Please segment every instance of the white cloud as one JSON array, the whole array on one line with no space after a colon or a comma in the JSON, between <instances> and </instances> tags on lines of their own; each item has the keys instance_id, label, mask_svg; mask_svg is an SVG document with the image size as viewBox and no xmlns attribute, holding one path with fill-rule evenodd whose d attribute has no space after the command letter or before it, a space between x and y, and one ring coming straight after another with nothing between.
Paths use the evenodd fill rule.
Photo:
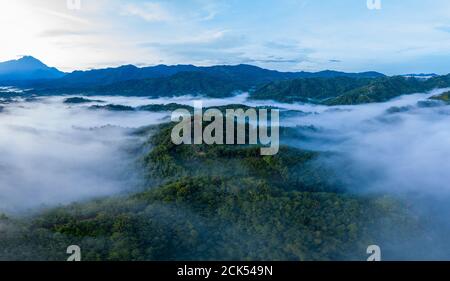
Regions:
<instances>
[{"instance_id":1,"label":"white cloud","mask_svg":"<svg viewBox=\"0 0 450 281\"><path fill-rule=\"evenodd\" d=\"M174 19L170 12L160 3L147 2L140 4L128 4L123 7L122 15L135 16L140 17L146 21L151 22L161 22L170 21Z\"/></svg>"},{"instance_id":2,"label":"white cloud","mask_svg":"<svg viewBox=\"0 0 450 281\"><path fill-rule=\"evenodd\" d=\"M376 70L390 74L416 72L448 73L448 66L443 63L450 50L450 38L447 31L448 5L442 1L438 4L428 5L423 4L408 8L403 5L386 6L381 13L369 13L363 4L361 10L352 5L338 5L336 0L329 0L336 5L325 9L312 1L286 0L275 5L264 1L251 4L234 1L190 0L156 1L120 0L108 0L84 1L81 10L68 10L64 0L51 0L41 1L37 4L27 0L0 0L0 36L5 39L0 46L0 61L9 60L20 54L32 55L51 65L66 71L113 66L120 62L127 64L151 65L160 63L201 64L225 63L230 64L250 62L265 67L288 71L307 70L313 71L331 68L346 71ZM264 44L273 41L281 42L271 49ZM337 58L343 62L338 65L331 61ZM284 45L291 45L290 40L296 43L292 48Z\"/></svg>"}]
</instances>

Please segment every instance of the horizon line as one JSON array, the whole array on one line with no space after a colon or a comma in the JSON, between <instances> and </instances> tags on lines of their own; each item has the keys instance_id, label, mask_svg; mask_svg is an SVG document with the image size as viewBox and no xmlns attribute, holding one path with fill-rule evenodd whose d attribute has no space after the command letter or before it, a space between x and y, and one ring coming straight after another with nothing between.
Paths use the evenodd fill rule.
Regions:
<instances>
[{"instance_id":1,"label":"horizon line","mask_svg":"<svg viewBox=\"0 0 450 281\"><path fill-rule=\"evenodd\" d=\"M307 71L303 70L291 71L283 71L278 69L268 68L246 63L229 64L223 63L225 64L198 65L190 63L182 64L150 64L146 65L132 64L134 63L107 66L95 68L80 69L76 69L69 71L63 71L56 67L47 65L46 63L32 55L18 55L17 58L3 61L0 61L0 64L14 61L18 61L24 58L31 58L35 59L39 61L48 67L54 68L63 73L68 74L76 72L87 72L91 71L100 70L115 69L123 67L134 67L140 69L152 67L165 66L169 67L186 66L190 66L199 68L203 68L225 66L231 67L242 66L249 66L265 70L271 71L275 71L281 73L310 73L315 74L323 72L337 72L349 74L376 73L381 74L388 77L393 76L403 76L414 75L421 76L434 75L441 76L445 75L450 74L450 72L443 74L439 74L435 72L429 73L425 72L415 73L405 73L388 75L383 72L374 70L352 71L346 71L334 69L326 69L315 71Z\"/></svg>"}]
</instances>

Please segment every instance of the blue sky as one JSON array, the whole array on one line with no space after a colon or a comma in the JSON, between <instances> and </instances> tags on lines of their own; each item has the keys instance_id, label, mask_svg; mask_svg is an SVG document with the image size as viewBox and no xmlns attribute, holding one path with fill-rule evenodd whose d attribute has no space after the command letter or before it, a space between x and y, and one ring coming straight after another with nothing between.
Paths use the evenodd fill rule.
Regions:
<instances>
[{"instance_id":1,"label":"blue sky","mask_svg":"<svg viewBox=\"0 0 450 281\"><path fill-rule=\"evenodd\" d=\"M51 65L66 71L114 66L125 64L145 65L166 64L192 64L201 65L246 63L284 71L317 71L327 69L347 71L362 71L373 70L391 74L427 72L450 73L450 0L381 0L381 10L369 10L365 0L168 0L164 1L130 0L81 0L81 9L69 9L65 0L43 0L39 1L21 0L0 0L0 35L8 41L0 45L0 60L6 60L22 55L32 55Z\"/></svg>"}]
</instances>

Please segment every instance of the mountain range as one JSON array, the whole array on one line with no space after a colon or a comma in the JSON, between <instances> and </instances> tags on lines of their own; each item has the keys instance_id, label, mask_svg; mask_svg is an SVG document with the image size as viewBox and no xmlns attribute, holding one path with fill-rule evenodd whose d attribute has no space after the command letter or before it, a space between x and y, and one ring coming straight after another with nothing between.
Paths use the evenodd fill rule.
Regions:
<instances>
[{"instance_id":1,"label":"mountain range","mask_svg":"<svg viewBox=\"0 0 450 281\"><path fill-rule=\"evenodd\" d=\"M192 72L205 73L212 77L233 81L245 87L250 87L274 81L299 78L324 78L341 77L368 78L383 77L384 75L376 72L348 73L328 70L314 73L310 72L281 72L244 64L231 66L229 65L224 65L205 67L199 67L192 65L160 65L140 68L133 65L126 65L113 68L97 69L85 71L76 71L69 73L63 73L55 68L49 67L34 57L26 56L21 59L0 63L0 84L11 86L16 85L27 84L39 89L46 88L84 88L109 85L115 83L126 81L159 78L172 76L181 72Z\"/></svg>"},{"instance_id":2,"label":"mountain range","mask_svg":"<svg viewBox=\"0 0 450 281\"><path fill-rule=\"evenodd\" d=\"M434 74L427 74L395 76L389 76L376 72L349 73L328 70L319 72L283 72L265 69L255 66L242 64L238 65L221 65L205 67L200 67L192 65L160 65L140 68L133 65L126 65L114 68L98 69L65 73L46 65L33 57L27 56L17 60L0 63L0 86L14 86L30 88L26 93L33 95L78 94L87 95L112 95L158 97L169 97L187 95L221 98L231 96L240 91L249 91L251 99L262 99L283 102L305 102L329 105L343 105L382 102L401 95L423 92L438 88L450 87L450 75L439 76Z\"/></svg>"}]
</instances>

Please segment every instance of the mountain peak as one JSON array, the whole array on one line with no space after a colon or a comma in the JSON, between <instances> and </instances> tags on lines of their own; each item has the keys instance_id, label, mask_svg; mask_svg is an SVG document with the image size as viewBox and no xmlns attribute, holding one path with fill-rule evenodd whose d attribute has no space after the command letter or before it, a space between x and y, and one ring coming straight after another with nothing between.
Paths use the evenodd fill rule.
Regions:
<instances>
[{"instance_id":1,"label":"mountain peak","mask_svg":"<svg viewBox=\"0 0 450 281\"><path fill-rule=\"evenodd\" d=\"M49 79L62 77L65 74L55 68L49 67L39 60L32 56L23 56L21 58L0 63L0 81L17 81L28 80Z\"/></svg>"},{"instance_id":2,"label":"mountain peak","mask_svg":"<svg viewBox=\"0 0 450 281\"><path fill-rule=\"evenodd\" d=\"M41 61L32 56L28 55L25 55L23 56L19 59L18 60L33 61L39 61L39 62Z\"/></svg>"},{"instance_id":3,"label":"mountain peak","mask_svg":"<svg viewBox=\"0 0 450 281\"><path fill-rule=\"evenodd\" d=\"M47 67L43 62L39 60L32 56L22 56L22 57L14 61L18 63L28 64L29 66L40 67Z\"/></svg>"},{"instance_id":4,"label":"mountain peak","mask_svg":"<svg viewBox=\"0 0 450 281\"><path fill-rule=\"evenodd\" d=\"M26 55L22 56L19 60L39 60L37 59L32 56L28 55Z\"/></svg>"}]
</instances>

